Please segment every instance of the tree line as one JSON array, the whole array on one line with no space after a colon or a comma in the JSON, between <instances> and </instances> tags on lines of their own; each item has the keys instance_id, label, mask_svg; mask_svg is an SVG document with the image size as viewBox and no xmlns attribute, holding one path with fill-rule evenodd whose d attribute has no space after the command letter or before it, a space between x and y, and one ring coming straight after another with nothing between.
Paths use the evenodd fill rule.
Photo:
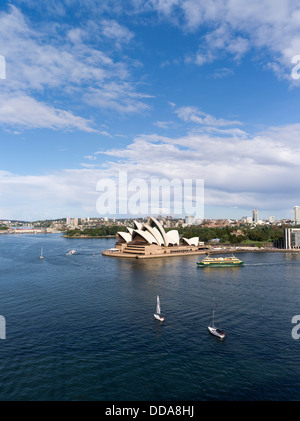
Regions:
<instances>
[{"instance_id":1,"label":"tree line","mask_svg":"<svg viewBox=\"0 0 300 421\"><path fill-rule=\"evenodd\" d=\"M200 226L178 227L179 235L186 238L199 237L199 241L206 242L216 239L218 239L220 243L228 243L237 244L250 242L265 243L270 242L274 244L279 243L284 241L284 229L290 227L286 225L278 226L274 226L268 225L252 227L246 226L205 227L198 225ZM66 236L71 237L80 237L84 236L89 237L96 237L115 236L118 231L127 231L126 226L111 225L113 226L103 226L92 228L86 228L82 230L78 229L68 229L65 233ZM165 230L167 231L174 228L170 228Z\"/></svg>"},{"instance_id":2,"label":"tree line","mask_svg":"<svg viewBox=\"0 0 300 421\"><path fill-rule=\"evenodd\" d=\"M179 234L183 237L189 238L194 237L199 237L199 241L209 242L214 239L219 239L219 243L231 243L235 244L249 242L269 242L276 243L284 241L284 229L289 226L277 226L266 225L262 226L258 226L254 227L244 226L245 227L237 226L213 227L192 226L179 229Z\"/></svg>"}]
</instances>

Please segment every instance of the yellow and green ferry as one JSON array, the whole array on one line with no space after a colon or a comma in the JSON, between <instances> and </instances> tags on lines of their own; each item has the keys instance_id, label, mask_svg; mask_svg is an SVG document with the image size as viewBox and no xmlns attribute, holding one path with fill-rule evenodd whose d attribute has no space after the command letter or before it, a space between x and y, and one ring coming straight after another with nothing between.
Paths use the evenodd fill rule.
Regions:
<instances>
[{"instance_id":1,"label":"yellow and green ferry","mask_svg":"<svg viewBox=\"0 0 300 421\"><path fill-rule=\"evenodd\" d=\"M228 257L223 257L213 258L209 256L206 256L201 262L197 262L197 265L201 267L237 267L243 265L244 261L240 260L234 256Z\"/></svg>"}]
</instances>

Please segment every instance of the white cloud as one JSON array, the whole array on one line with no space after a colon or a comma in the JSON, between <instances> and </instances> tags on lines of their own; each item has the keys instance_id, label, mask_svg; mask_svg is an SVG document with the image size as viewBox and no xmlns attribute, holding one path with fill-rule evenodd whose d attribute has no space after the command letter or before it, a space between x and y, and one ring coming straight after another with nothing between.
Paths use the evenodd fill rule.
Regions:
<instances>
[{"instance_id":1,"label":"white cloud","mask_svg":"<svg viewBox=\"0 0 300 421\"><path fill-rule=\"evenodd\" d=\"M127 66L122 63L115 62L107 55L101 51L92 48L87 44L80 43L75 45L67 43L59 34L54 34L61 42L50 42L48 35L44 36L42 32L38 33L31 30L29 24L18 9L12 7L10 13L1 13L0 18L0 45L2 53L6 58L8 69L7 86L25 89L41 90L72 85L79 86L84 83L91 82L97 85L113 77L122 79L128 76ZM73 34L71 38L82 36L83 31L78 28L69 31L67 35Z\"/></svg>"},{"instance_id":2,"label":"white cloud","mask_svg":"<svg viewBox=\"0 0 300 421\"><path fill-rule=\"evenodd\" d=\"M112 138L113 136L109 133L106 131L101 131L100 134L104 136L106 136Z\"/></svg>"},{"instance_id":3,"label":"white cloud","mask_svg":"<svg viewBox=\"0 0 300 421\"><path fill-rule=\"evenodd\" d=\"M107 36L121 44L121 34L125 43L130 42L133 38L132 32L118 23L116 18L109 20L103 20L103 11L109 11L111 16L117 17L124 14L143 19L150 12L156 12L160 21L166 20L180 28L183 32L204 35L201 40L197 51L190 52L187 61L192 61L200 65L219 59L221 55L227 54L235 60L241 60L248 51L257 51L265 55L265 59L260 61L262 65L274 71L277 76L281 78L289 79L291 83L300 85L300 82L290 78L292 56L299 54L300 44L299 26L300 22L300 0L278 0L168 0L132 0L124 2L123 0L102 0L100 9L98 1L94 0L86 0L86 9L98 19L99 24L103 23L102 29ZM47 3L47 12L52 11L56 15L66 14L69 7L78 7L78 3L74 0L69 0L62 3L64 7L56 7ZM25 2L33 8L41 9L41 5L35 0L17 0L21 4ZM78 33L71 33L74 37L83 35Z\"/></svg>"},{"instance_id":4,"label":"white cloud","mask_svg":"<svg viewBox=\"0 0 300 421\"><path fill-rule=\"evenodd\" d=\"M97 216L96 207L96 202L98 195L96 191L96 184L99 179L105 176L105 172L93 169L75 169L58 171L51 174L36 176L30 176L8 173L1 175L0 182L0 195L6 199L0 203L1 215L6 215L11 219L27 219L31 220L43 217L58 218L75 213L75 216L88 216L93 215Z\"/></svg>"},{"instance_id":5,"label":"white cloud","mask_svg":"<svg viewBox=\"0 0 300 421\"><path fill-rule=\"evenodd\" d=\"M196 123L200 125L217 126L224 126L239 125L242 123L235 120L233 121L221 119L218 119L204 112L199 110L195 107L182 107L175 111L179 118L180 118L186 122L191 122Z\"/></svg>"},{"instance_id":6,"label":"white cloud","mask_svg":"<svg viewBox=\"0 0 300 421\"><path fill-rule=\"evenodd\" d=\"M101 31L103 35L104 36L109 39L113 40L119 48L124 42L124 44L128 44L132 39L134 35L129 29L121 25L117 22L114 20L103 20L100 25L101 25Z\"/></svg>"},{"instance_id":7,"label":"white cloud","mask_svg":"<svg viewBox=\"0 0 300 421\"><path fill-rule=\"evenodd\" d=\"M52 27L53 37L43 33L43 26L39 30L31 28L31 23L15 6L11 6L8 12L1 11L0 16L0 52L5 57L7 65L5 83L1 83L0 90L1 97L7 100L8 105L15 103L18 107L18 112L13 113L12 107L7 111L1 108L0 122L6 125L15 124L19 126L29 127L32 120L33 128L37 127L35 117L30 118L28 111L17 105L26 98L27 103L42 115L41 127L52 127L64 129L76 129L92 131L89 120L80 117L74 116L72 111L66 108L66 102L80 110L87 104L91 104L97 108L110 108L123 113L140 111L148 108L144 101L148 96L138 92L133 84L129 81L130 77L129 67L125 60L115 61L107 54L102 51L91 46L94 35L96 31L95 24L88 24L89 28L93 27L90 33L80 27L62 28L57 25ZM114 42L129 42L133 35L115 21L106 22L102 28L108 38L114 36ZM46 100L53 101L53 94L56 98L55 106L48 105ZM109 27L114 31L109 33ZM40 102L41 94L44 99ZM49 116L49 123L45 121Z\"/></svg>"},{"instance_id":8,"label":"white cloud","mask_svg":"<svg viewBox=\"0 0 300 421\"><path fill-rule=\"evenodd\" d=\"M58 109L44 103L36 101L35 99L27 95L15 93L0 96L0 125L7 126L40 129L44 128L57 130L58 129L70 130L76 128L76 129L88 132L95 132L90 121L75 115L71 112L62 109Z\"/></svg>"},{"instance_id":9,"label":"white cloud","mask_svg":"<svg viewBox=\"0 0 300 421\"><path fill-rule=\"evenodd\" d=\"M154 123L152 123L156 126L164 129L168 129L171 124L172 126L173 122L171 121L157 121Z\"/></svg>"},{"instance_id":10,"label":"white cloud","mask_svg":"<svg viewBox=\"0 0 300 421\"><path fill-rule=\"evenodd\" d=\"M269 53L272 57L272 62L267 56L263 65L269 63L269 67L282 79L282 74L294 84L300 83L290 78L292 56L299 54L300 48L300 35L299 31L300 17L300 0L293 1L285 0L254 0L250 2L246 0L179 0L169 1L165 7L161 1L152 0L151 4L154 10L179 26L184 30L195 33L206 25L208 31L202 39L197 53L190 54L189 59L200 65L211 62L218 59L226 53L231 55L236 60L240 60L250 49ZM173 20L176 12L177 19Z\"/></svg>"},{"instance_id":11,"label":"white cloud","mask_svg":"<svg viewBox=\"0 0 300 421\"><path fill-rule=\"evenodd\" d=\"M149 183L151 178L162 179L204 179L205 187L205 206L219 206L224 213L226 207L232 209L234 205L250 211L255 208L272 210L273 214L283 217L291 210L300 194L299 178L300 174L299 166L300 156L299 140L300 124L281 127L272 127L255 135L224 137L218 136L218 132L191 132L181 137L168 137L155 134L137 136L127 147L100 151L85 157L91 163L83 163L84 169L71 169L58 171L45 175L33 176L18 175L2 171L0 179L0 195L6 199L1 204L1 214L8 218L23 218L60 217L70 213L86 216L96 214L96 201L99 196L96 190L97 181L101 178L117 178L120 171L128 171L128 180L138 177ZM93 164L94 156L101 154L105 158L101 167Z\"/></svg>"},{"instance_id":12,"label":"white cloud","mask_svg":"<svg viewBox=\"0 0 300 421\"><path fill-rule=\"evenodd\" d=\"M280 213L284 209L291 209L296 198L300 193L300 189L298 181L300 174L299 166L300 154L297 137L292 137L299 131L299 125L292 125L279 128L273 128L253 136L237 136L225 139L212 134L203 134L191 133L179 138L170 138L154 135L137 137L134 142L124 149L117 149L107 150L104 154L122 159L116 163L111 163L110 167L114 172L121 168L126 169L137 177L144 177L147 181L152 177L169 179L178 178L204 179L206 205L223 206L237 206L251 209L255 206L261 209L272 209Z\"/></svg>"},{"instance_id":13,"label":"white cloud","mask_svg":"<svg viewBox=\"0 0 300 421\"><path fill-rule=\"evenodd\" d=\"M84 93L83 98L86 103L92 106L102 108L108 110L112 109L121 113L135 113L142 112L151 108L142 100L146 98L151 98L151 96L145 94L137 93L134 89L132 85L126 82L117 83L116 81L111 83L105 84L100 88L90 88Z\"/></svg>"},{"instance_id":14,"label":"white cloud","mask_svg":"<svg viewBox=\"0 0 300 421\"><path fill-rule=\"evenodd\" d=\"M219 79L231 76L235 73L234 72L232 69L225 67L221 68L218 68L213 72L212 77L215 79Z\"/></svg>"},{"instance_id":15,"label":"white cloud","mask_svg":"<svg viewBox=\"0 0 300 421\"><path fill-rule=\"evenodd\" d=\"M95 160L98 158L96 156L92 155L88 155L83 157L86 159L91 160Z\"/></svg>"}]
</instances>

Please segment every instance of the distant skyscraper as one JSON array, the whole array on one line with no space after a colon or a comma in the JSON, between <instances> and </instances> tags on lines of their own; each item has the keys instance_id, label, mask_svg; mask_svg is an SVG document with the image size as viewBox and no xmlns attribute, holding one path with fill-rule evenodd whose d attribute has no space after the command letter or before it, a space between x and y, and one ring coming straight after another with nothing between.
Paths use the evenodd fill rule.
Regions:
<instances>
[{"instance_id":1,"label":"distant skyscraper","mask_svg":"<svg viewBox=\"0 0 300 421\"><path fill-rule=\"evenodd\" d=\"M296 225L300 224L300 208L299 206L295 206L294 209L294 221Z\"/></svg>"},{"instance_id":2,"label":"distant skyscraper","mask_svg":"<svg viewBox=\"0 0 300 421\"><path fill-rule=\"evenodd\" d=\"M195 220L194 216L190 216L188 214L185 218L185 224L190 225L194 224L194 220Z\"/></svg>"},{"instance_id":3,"label":"distant skyscraper","mask_svg":"<svg viewBox=\"0 0 300 421\"><path fill-rule=\"evenodd\" d=\"M252 221L253 223L257 223L258 221L258 211L256 208L254 211L253 209L252 216Z\"/></svg>"}]
</instances>

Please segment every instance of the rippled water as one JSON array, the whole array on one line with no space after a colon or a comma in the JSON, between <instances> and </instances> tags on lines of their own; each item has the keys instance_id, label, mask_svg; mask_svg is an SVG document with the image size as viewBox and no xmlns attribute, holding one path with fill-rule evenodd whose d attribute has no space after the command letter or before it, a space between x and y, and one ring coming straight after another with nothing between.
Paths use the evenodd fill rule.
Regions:
<instances>
[{"instance_id":1,"label":"rippled water","mask_svg":"<svg viewBox=\"0 0 300 421\"><path fill-rule=\"evenodd\" d=\"M203 256L191 256L144 260L125 260L101 256L101 251L114 246L114 239L66 239L54 234L42 235L1 235L0 240L0 314L6 318L6 340L0 340L0 400L98 400L102 401L213 400L300 400L300 341L292 338L292 317L300 312L300 255L279 253L247 253L238 255L246 262L242 268L200 268L195 264ZM216 324L226 331L226 339L221 341L210 335L207 329L213 303L217 303ZM156 294L160 295L162 310L167 318L163 324L154 319ZM71 257L65 254L73 248L79 252ZM38 259L42 246L44 250L44 260Z\"/></svg>"}]
</instances>

